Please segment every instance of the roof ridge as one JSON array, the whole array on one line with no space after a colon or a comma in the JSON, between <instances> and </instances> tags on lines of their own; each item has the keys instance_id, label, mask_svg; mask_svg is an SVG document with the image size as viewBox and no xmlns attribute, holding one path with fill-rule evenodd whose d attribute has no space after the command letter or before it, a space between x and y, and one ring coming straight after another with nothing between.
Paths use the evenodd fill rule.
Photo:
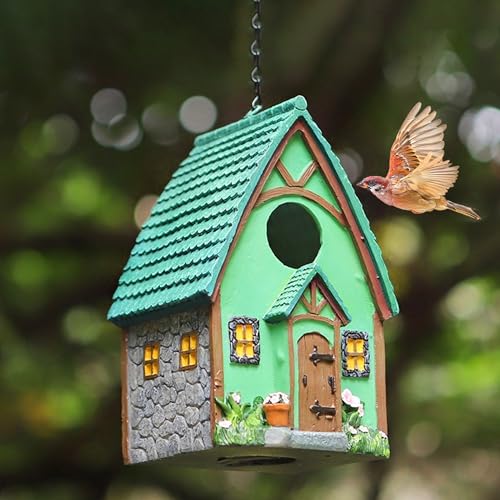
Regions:
<instances>
[{"instance_id":1,"label":"roof ridge","mask_svg":"<svg viewBox=\"0 0 500 500\"><path fill-rule=\"evenodd\" d=\"M195 138L194 143L195 146L204 146L210 142L218 139L223 136L233 133L249 126L260 122L277 115L289 112L295 109L303 111L307 109L307 102L304 96L299 95L288 100L271 107L263 111L254 112L250 111L244 118L240 120L206 133L200 135Z\"/></svg>"}]
</instances>

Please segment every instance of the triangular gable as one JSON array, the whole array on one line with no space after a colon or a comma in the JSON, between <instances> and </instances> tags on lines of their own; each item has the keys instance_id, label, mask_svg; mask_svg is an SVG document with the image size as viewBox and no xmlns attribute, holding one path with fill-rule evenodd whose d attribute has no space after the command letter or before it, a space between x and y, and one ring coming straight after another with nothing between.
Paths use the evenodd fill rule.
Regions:
<instances>
[{"instance_id":1,"label":"triangular gable","mask_svg":"<svg viewBox=\"0 0 500 500\"><path fill-rule=\"evenodd\" d=\"M338 222L349 230L367 274L368 283L378 311L382 319L387 319L398 314L399 308L388 273L375 237L370 228L369 223L351 184L347 177L336 156L307 111L303 111L287 129L271 160L264 170L243 216L243 220L247 219L252 208L277 196L286 195L297 195L311 200L323 206ZM289 140L299 133L311 151L317 167L325 177L327 183L334 193L340 207L340 211L333 205L327 202L315 193L300 186L289 186L275 188L262 192L268 178L275 168L281 173L280 164L280 158ZM226 261L235 245L238 238L237 234ZM219 285L223 274L224 268L218 281ZM216 286L215 293L219 290Z\"/></svg>"},{"instance_id":2,"label":"triangular gable","mask_svg":"<svg viewBox=\"0 0 500 500\"><path fill-rule=\"evenodd\" d=\"M187 307L197 301L209 301L217 293L224 265L236 240L241 221L254 205L264 183L291 136L300 129L315 157L320 156L330 165L330 182L338 187L335 193L346 217L368 273L373 294L382 317L386 319L398 312L397 302L377 243L354 191L337 158L307 111L305 99L300 96L196 138L193 150L174 173L142 229L119 281L108 316L110 320L121 326L142 320L156 313L169 309Z\"/></svg>"},{"instance_id":3,"label":"triangular gable","mask_svg":"<svg viewBox=\"0 0 500 500\"><path fill-rule=\"evenodd\" d=\"M303 266L296 270L276 299L269 310L264 317L264 320L271 323L275 323L287 319L292 313L299 300L303 297L307 287L312 283L316 277L321 284L321 291L327 303L331 306L343 326L350 322L351 318L346 308L338 294L320 268L317 264L312 263Z\"/></svg>"}]
</instances>

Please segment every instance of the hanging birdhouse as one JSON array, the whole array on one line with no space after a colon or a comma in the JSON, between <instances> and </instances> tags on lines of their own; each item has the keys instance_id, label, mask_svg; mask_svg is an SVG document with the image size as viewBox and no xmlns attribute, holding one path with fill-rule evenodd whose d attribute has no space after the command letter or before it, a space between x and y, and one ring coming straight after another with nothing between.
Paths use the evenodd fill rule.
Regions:
<instances>
[{"instance_id":1,"label":"hanging birdhouse","mask_svg":"<svg viewBox=\"0 0 500 500\"><path fill-rule=\"evenodd\" d=\"M300 96L196 138L193 150L177 169L140 232L113 298L108 318L123 328L122 369L123 456L127 464L166 458L172 464L240 469L304 470L332 463L346 463L362 459L388 456L385 389L383 321L398 313L398 306L381 253L359 201L339 161L308 112L305 99Z\"/></svg>"}]
</instances>

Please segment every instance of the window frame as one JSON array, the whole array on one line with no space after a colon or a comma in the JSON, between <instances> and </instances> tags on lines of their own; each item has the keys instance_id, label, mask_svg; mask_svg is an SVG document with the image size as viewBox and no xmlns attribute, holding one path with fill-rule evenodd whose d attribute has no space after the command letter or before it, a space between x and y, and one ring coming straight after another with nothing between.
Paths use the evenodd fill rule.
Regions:
<instances>
[{"instance_id":1,"label":"window frame","mask_svg":"<svg viewBox=\"0 0 500 500\"><path fill-rule=\"evenodd\" d=\"M342 354L342 375L346 377L368 377L370 373L370 361L369 346L368 333L359 331L346 330L342 334L342 340L341 344ZM364 357L364 370L354 369L348 369L348 357ZM363 353L355 353L348 351L348 340L363 340Z\"/></svg>"},{"instance_id":2,"label":"window frame","mask_svg":"<svg viewBox=\"0 0 500 500\"><path fill-rule=\"evenodd\" d=\"M199 338L199 334L196 330L185 334L182 334L180 338L179 351L179 370L183 370L182 371L195 369L198 365L198 356ZM188 356L194 352L195 358L195 364L189 364L185 366L181 366L182 360L182 356L187 354ZM183 339L187 337L189 338L189 349L183 351L182 347ZM194 348L191 348L191 339L193 336L196 340L196 344Z\"/></svg>"},{"instance_id":3,"label":"window frame","mask_svg":"<svg viewBox=\"0 0 500 500\"><path fill-rule=\"evenodd\" d=\"M243 317L234 317L230 319L228 323L230 346L230 361L234 363L250 365L258 365L260 362L260 337L259 320L256 318L241 316ZM236 327L239 325L251 325L253 333L252 339L254 354L252 357L245 356L239 356L237 353L237 346L240 341L236 337Z\"/></svg>"},{"instance_id":4,"label":"window frame","mask_svg":"<svg viewBox=\"0 0 500 500\"><path fill-rule=\"evenodd\" d=\"M160 349L161 347L160 342L146 342L143 347L143 372L144 380L150 380L155 378L159 376L160 372ZM146 366L151 366L151 371L150 375L146 374ZM150 348L150 358L147 359L146 355L148 351ZM156 357L154 356L155 352L158 353ZM154 369L156 366L156 374Z\"/></svg>"}]
</instances>

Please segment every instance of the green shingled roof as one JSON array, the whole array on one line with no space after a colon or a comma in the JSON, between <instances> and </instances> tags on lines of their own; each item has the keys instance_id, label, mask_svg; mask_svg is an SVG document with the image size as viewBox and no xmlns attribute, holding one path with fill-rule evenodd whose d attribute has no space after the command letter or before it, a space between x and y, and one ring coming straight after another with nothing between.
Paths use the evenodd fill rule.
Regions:
<instances>
[{"instance_id":1,"label":"green shingled roof","mask_svg":"<svg viewBox=\"0 0 500 500\"><path fill-rule=\"evenodd\" d=\"M303 119L308 124L329 159L362 230L380 276L381 281L393 314L398 312L397 302L379 249L360 204L339 162L306 109L307 103L301 95L266 110L250 115L237 122L197 137L189 155L180 165L160 196L148 220L141 230L119 281L108 316L111 321L123 326L168 309L187 307L196 301L208 301L214 290L215 284L245 208L267 164L285 134L297 119Z\"/></svg>"},{"instance_id":2,"label":"green shingled roof","mask_svg":"<svg viewBox=\"0 0 500 500\"><path fill-rule=\"evenodd\" d=\"M336 291L320 268L318 264L311 263L298 268L293 274L284 288L278 296L264 318L268 322L272 323L281 321L289 317L307 287L316 276L319 276L328 290L339 306L349 322L351 318L341 299Z\"/></svg>"}]
</instances>

